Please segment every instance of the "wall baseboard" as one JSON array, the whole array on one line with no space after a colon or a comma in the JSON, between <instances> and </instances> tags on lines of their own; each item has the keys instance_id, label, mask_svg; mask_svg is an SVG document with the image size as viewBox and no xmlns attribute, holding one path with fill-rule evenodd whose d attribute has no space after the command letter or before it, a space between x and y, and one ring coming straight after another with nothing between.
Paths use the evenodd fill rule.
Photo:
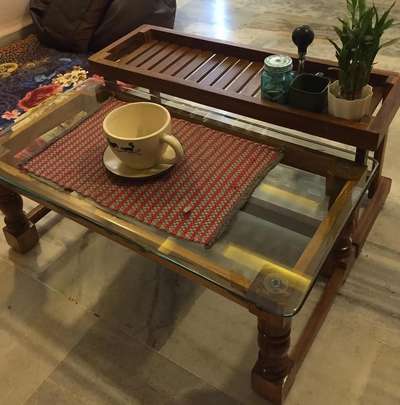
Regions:
<instances>
[{"instance_id":1,"label":"wall baseboard","mask_svg":"<svg viewBox=\"0 0 400 405\"><path fill-rule=\"evenodd\" d=\"M8 34L4 36L0 37L0 46L5 46L15 41L22 39L35 32L34 24L30 24L26 26L17 31Z\"/></svg>"}]
</instances>

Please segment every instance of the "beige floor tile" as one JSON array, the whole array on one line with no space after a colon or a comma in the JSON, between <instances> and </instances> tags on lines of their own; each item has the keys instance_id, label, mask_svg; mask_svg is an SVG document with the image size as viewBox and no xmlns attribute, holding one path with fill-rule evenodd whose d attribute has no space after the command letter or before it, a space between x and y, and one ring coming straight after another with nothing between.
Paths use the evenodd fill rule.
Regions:
<instances>
[{"instance_id":1,"label":"beige floor tile","mask_svg":"<svg viewBox=\"0 0 400 405\"><path fill-rule=\"evenodd\" d=\"M397 233L400 226L400 203L393 197L391 197L386 203L375 223L367 240L373 243L378 247L389 249L395 252L399 252L399 246Z\"/></svg>"},{"instance_id":2,"label":"beige floor tile","mask_svg":"<svg viewBox=\"0 0 400 405\"><path fill-rule=\"evenodd\" d=\"M389 363L379 362L380 372L376 367L382 351L388 352L388 342L393 343L400 330L400 323L396 320L387 317L378 312L372 311L350 303L346 299L338 298L331 312L299 374L293 390L289 397L288 404L316 403L335 404L339 403L363 405L368 387L375 384L377 374L388 373L394 377L398 372L398 365L400 361L398 346L390 346L392 359ZM386 396L382 396L380 404L391 404L389 399L398 395L398 387L391 386L388 382ZM301 397L303 402L299 401Z\"/></svg>"},{"instance_id":3,"label":"beige floor tile","mask_svg":"<svg viewBox=\"0 0 400 405\"><path fill-rule=\"evenodd\" d=\"M60 256L65 252L65 247L57 241L42 239L36 247L26 254L22 255L10 249L6 242L1 231L0 236L0 258L15 268L26 272L36 277L45 272L49 265L57 261Z\"/></svg>"},{"instance_id":4,"label":"beige floor tile","mask_svg":"<svg viewBox=\"0 0 400 405\"><path fill-rule=\"evenodd\" d=\"M157 266L151 262L135 254L130 250L91 232L78 241L73 249L62 255L48 267L48 271L40 276L40 280L63 294L72 300L80 303L109 321L136 331L141 331L147 325L157 285L161 284L157 280Z\"/></svg>"},{"instance_id":5,"label":"beige floor tile","mask_svg":"<svg viewBox=\"0 0 400 405\"><path fill-rule=\"evenodd\" d=\"M252 392L250 385L250 372L257 358L257 329L256 318L244 309L206 289L187 310L178 317L175 323L168 326L166 336L154 334L153 339L154 346L159 348L159 353L200 377L220 390L228 393L243 403L256 404L266 403ZM301 311L294 323L293 341L296 341L306 316L310 312L312 304L318 299L319 289L317 288L307 304L305 309ZM146 338L140 335L141 340Z\"/></svg>"},{"instance_id":6,"label":"beige floor tile","mask_svg":"<svg viewBox=\"0 0 400 405\"><path fill-rule=\"evenodd\" d=\"M17 253L9 248L1 231L0 236L0 257L4 260L18 268L31 274L35 277L39 277L45 273L50 265L56 263L60 257L66 253L74 250L77 246L82 245L85 241L89 231L80 225L74 222L62 217L55 213L50 213L36 225L40 236L39 244L29 252L23 255ZM28 208L37 205L34 202L24 199ZM0 221L3 221L2 216L0 216Z\"/></svg>"},{"instance_id":7,"label":"beige floor tile","mask_svg":"<svg viewBox=\"0 0 400 405\"><path fill-rule=\"evenodd\" d=\"M377 353L375 360L372 365L368 377L368 381L360 398L360 403L367 405L394 404L400 404L400 391L399 387L400 365L400 348L394 349L385 345L381 345Z\"/></svg>"},{"instance_id":8,"label":"beige floor tile","mask_svg":"<svg viewBox=\"0 0 400 405\"><path fill-rule=\"evenodd\" d=\"M68 391L49 380L47 380L40 385L40 386L33 394L25 403L27 405L85 405L72 392Z\"/></svg>"},{"instance_id":9,"label":"beige floor tile","mask_svg":"<svg viewBox=\"0 0 400 405\"><path fill-rule=\"evenodd\" d=\"M60 294L31 279L22 272L16 271L0 258L0 352L1 356L0 369L0 390L1 396L0 403L13 405L22 403L47 377L96 320L96 318L88 315L83 307L72 303L67 300Z\"/></svg>"},{"instance_id":10,"label":"beige floor tile","mask_svg":"<svg viewBox=\"0 0 400 405\"><path fill-rule=\"evenodd\" d=\"M400 253L386 247L371 242L367 242L360 257L357 260L349 278L342 289L342 294L349 300L360 305L364 308L374 309L390 317L400 320Z\"/></svg>"},{"instance_id":11,"label":"beige floor tile","mask_svg":"<svg viewBox=\"0 0 400 405\"><path fill-rule=\"evenodd\" d=\"M364 404L360 399L369 385L373 384L371 373L375 368L379 352L390 346L394 360L384 365L382 360L378 364L382 371L395 375L400 360L397 339L400 329L400 322L374 310L364 309L345 297L339 297L300 372L298 378L288 399L287 404ZM161 348L160 353L188 370L198 375L205 381L228 393L245 404L260 404L265 403L250 390L249 374L257 355L255 323L251 315L212 293L205 292L182 320L178 320L169 338ZM298 314L302 317L294 322L295 337L304 323L304 317L311 312L308 305ZM386 398L397 395L397 389L389 384Z\"/></svg>"},{"instance_id":12,"label":"beige floor tile","mask_svg":"<svg viewBox=\"0 0 400 405\"><path fill-rule=\"evenodd\" d=\"M75 347L51 375L44 385L45 393L57 386L70 393L79 401L86 404L177 404L191 403L188 398L194 398L198 403L198 398L210 398L210 403L235 405L236 401L207 384L197 377L125 334L111 330L101 323L92 328ZM34 397L43 391L42 386ZM51 386L47 387L48 381Z\"/></svg>"}]
</instances>

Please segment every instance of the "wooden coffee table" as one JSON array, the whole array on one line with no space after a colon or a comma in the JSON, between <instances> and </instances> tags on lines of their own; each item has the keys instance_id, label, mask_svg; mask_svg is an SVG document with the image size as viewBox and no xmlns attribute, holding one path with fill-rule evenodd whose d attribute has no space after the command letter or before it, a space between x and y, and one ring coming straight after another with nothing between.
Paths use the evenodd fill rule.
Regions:
<instances>
[{"instance_id":1,"label":"wooden coffee table","mask_svg":"<svg viewBox=\"0 0 400 405\"><path fill-rule=\"evenodd\" d=\"M372 190L380 169L379 163L372 159L361 159L362 152L357 152L356 162L353 155L326 143L316 142L298 133L232 113L211 108L216 103L209 97L210 105L200 105L186 99L156 94L141 88L125 89L112 82L106 88L90 79L80 90L61 95L20 121L8 132L0 136L0 207L5 216L6 226L4 230L8 243L16 250L23 253L34 247L39 240L35 225L51 209L71 219L200 284L246 308L258 318L258 335L259 355L251 375L252 387L261 395L275 403L282 403L294 381L296 374L332 304L336 293L346 278L358 248L352 241L360 213L369 209L368 191ZM224 235L210 250L191 242L179 240L166 233L134 220L100 208L92 201L28 175L20 170L15 157L39 138L57 134L76 124L98 109L110 95L129 101L150 100L161 103L170 110L172 115L259 142L281 147L284 152L283 161L263 180L246 205L237 215ZM294 346L290 348L291 320L301 308L319 276L326 279L326 287L303 332ZM24 214L20 194L41 204L30 213ZM369 228L364 226L362 237L366 237Z\"/></svg>"}]
</instances>

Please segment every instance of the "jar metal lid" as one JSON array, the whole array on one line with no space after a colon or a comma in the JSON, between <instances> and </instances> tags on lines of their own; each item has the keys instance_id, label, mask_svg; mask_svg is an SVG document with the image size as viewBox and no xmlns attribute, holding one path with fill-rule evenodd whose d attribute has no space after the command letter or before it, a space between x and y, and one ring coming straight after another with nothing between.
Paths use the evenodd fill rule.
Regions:
<instances>
[{"instance_id":1,"label":"jar metal lid","mask_svg":"<svg viewBox=\"0 0 400 405\"><path fill-rule=\"evenodd\" d=\"M264 61L264 69L269 72L274 73L284 73L292 71L293 67L293 63L292 58L286 55L271 55L267 57L266 57Z\"/></svg>"}]
</instances>

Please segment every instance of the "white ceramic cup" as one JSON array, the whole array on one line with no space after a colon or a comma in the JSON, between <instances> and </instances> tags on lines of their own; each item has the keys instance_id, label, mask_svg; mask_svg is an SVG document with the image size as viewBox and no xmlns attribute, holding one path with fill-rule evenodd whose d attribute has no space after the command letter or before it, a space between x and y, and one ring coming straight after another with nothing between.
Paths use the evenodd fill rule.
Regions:
<instances>
[{"instance_id":1,"label":"white ceramic cup","mask_svg":"<svg viewBox=\"0 0 400 405\"><path fill-rule=\"evenodd\" d=\"M171 117L169 111L161 105L149 102L138 102L119 107L110 112L103 121L104 134L110 147L114 154L125 164L134 169L146 169L151 168L159 164L173 164L182 160L184 156L183 148L177 138L171 135ZM172 159L166 156L167 145L169 145L175 150L175 157Z\"/></svg>"}]
</instances>

